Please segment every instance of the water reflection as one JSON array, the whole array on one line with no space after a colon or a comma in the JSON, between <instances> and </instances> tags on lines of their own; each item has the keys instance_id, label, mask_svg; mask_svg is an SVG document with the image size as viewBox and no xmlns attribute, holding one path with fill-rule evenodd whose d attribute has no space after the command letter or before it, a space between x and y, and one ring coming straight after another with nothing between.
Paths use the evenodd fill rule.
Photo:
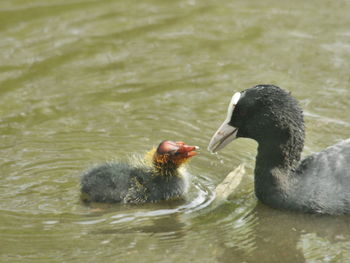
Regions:
<instances>
[{"instance_id":1,"label":"water reflection","mask_svg":"<svg viewBox=\"0 0 350 263\"><path fill-rule=\"evenodd\" d=\"M349 232L348 217L321 217L274 210L257 203L252 193L252 183L244 184L232 199L218 206L212 204L212 190L238 163L247 162L251 173L257 144L243 140L229 146L218 159L205 151L210 137L224 116L227 103L233 93L259 83L273 83L290 90L301 101L306 112L307 139L306 153L314 152L349 136L349 19L350 7L347 1L317 1L317 9L312 1L194 1L190 0L168 1L153 0L142 2L134 0L104 1L59 0L52 2L37 0L15 0L0 2L0 129L0 238L1 248L0 261L11 262L179 262L295 262L323 260L346 262L348 258ZM202 147L201 155L188 166L196 179L186 202L169 205L86 207L79 200L79 177L82 171L97 163L146 152L162 139L183 140Z\"/></svg>"},{"instance_id":2,"label":"water reflection","mask_svg":"<svg viewBox=\"0 0 350 263\"><path fill-rule=\"evenodd\" d=\"M341 260L338 262L346 262L345 260L349 254L347 250L340 249L348 246L350 234L343 230L350 229L349 216L340 216L334 217L321 215L303 214L286 211L282 211L270 208L260 203L251 211L250 216L255 218L255 224L251 225L251 236L250 238L254 248L247 250L244 246L242 250L234 246L233 248L226 246L224 252L219 258L220 262L232 262L232 258L236 258L240 254L240 259L246 262L257 262L257 258L261 262L303 262L308 259L313 261L334 259Z\"/></svg>"}]
</instances>

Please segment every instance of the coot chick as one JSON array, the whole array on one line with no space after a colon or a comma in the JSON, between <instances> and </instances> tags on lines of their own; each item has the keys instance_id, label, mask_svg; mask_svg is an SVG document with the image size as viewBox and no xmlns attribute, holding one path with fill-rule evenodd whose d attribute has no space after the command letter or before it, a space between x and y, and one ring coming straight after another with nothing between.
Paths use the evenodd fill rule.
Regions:
<instances>
[{"instance_id":1,"label":"coot chick","mask_svg":"<svg viewBox=\"0 0 350 263\"><path fill-rule=\"evenodd\" d=\"M159 144L158 149L153 149L148 155L152 156L149 165L144 161L137 165L128 163L118 162L107 163L92 169L83 175L81 181L81 185L82 199L87 202L98 202L113 203L117 202L126 203L139 203L154 202L162 200L172 200L180 198L185 194L188 188L188 181L187 174L182 165L192 157L196 155L197 146L191 146L187 145L183 142L164 141Z\"/></svg>"},{"instance_id":2,"label":"coot chick","mask_svg":"<svg viewBox=\"0 0 350 263\"><path fill-rule=\"evenodd\" d=\"M301 161L301 154L304 144L304 123L302 111L297 102L289 93L274 85L259 85L234 94L229 105L226 119L214 135L209 143L208 150L212 152L216 152L223 148L234 139L241 137L255 139L258 143L258 152L256 158L255 173L255 194L260 201L274 208L294 210L305 212L327 214L343 214L350 213L350 139L345 140L318 153L310 155Z\"/></svg>"}]
</instances>

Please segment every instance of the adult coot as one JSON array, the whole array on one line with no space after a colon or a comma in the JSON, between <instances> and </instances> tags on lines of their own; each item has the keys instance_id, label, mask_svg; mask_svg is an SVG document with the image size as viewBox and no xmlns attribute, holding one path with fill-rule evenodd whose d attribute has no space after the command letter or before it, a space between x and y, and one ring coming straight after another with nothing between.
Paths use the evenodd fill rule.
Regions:
<instances>
[{"instance_id":1,"label":"adult coot","mask_svg":"<svg viewBox=\"0 0 350 263\"><path fill-rule=\"evenodd\" d=\"M214 135L209 143L208 150L212 152L216 152L223 148L230 142L236 138L241 137L255 139L258 143L258 152L256 157L255 176L255 193L258 199L264 203L275 208L285 209L324 214L341 214L350 213L350 139L345 140L318 153L311 155L300 161L305 137L303 115L297 101L289 93L274 85L259 85L234 94L229 105L226 119Z\"/></svg>"},{"instance_id":2,"label":"adult coot","mask_svg":"<svg viewBox=\"0 0 350 263\"><path fill-rule=\"evenodd\" d=\"M107 163L87 171L82 177L81 184L82 200L89 202L103 202L112 203L116 202L129 203L142 203L181 198L186 192L188 188L188 180L186 172L181 167L188 159L196 155L195 151L199 147L187 145L183 142L164 141L159 144L158 149L154 149L148 154L152 157L149 164L142 160L139 164L134 164L118 162Z\"/></svg>"}]
</instances>

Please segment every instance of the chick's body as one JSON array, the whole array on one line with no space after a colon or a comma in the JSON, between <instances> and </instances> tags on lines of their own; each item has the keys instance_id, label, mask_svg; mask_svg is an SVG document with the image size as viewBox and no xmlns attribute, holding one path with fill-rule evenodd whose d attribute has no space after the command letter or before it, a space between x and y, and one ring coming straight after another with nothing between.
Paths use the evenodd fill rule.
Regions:
<instances>
[{"instance_id":1,"label":"chick's body","mask_svg":"<svg viewBox=\"0 0 350 263\"><path fill-rule=\"evenodd\" d=\"M82 200L89 202L98 202L113 203L117 202L126 203L142 203L178 199L184 196L188 189L188 177L184 168L180 167L186 158L177 158L176 149L171 152L164 153L159 150L162 143L161 143L157 150L153 150L150 154L152 156L151 164L144 163L137 165L129 163L117 162L106 163L100 166L94 168L88 171L82 176L81 182ZM195 155L191 152L196 148L192 147L186 153L192 153L188 158ZM170 141L162 142L166 144Z\"/></svg>"}]
</instances>

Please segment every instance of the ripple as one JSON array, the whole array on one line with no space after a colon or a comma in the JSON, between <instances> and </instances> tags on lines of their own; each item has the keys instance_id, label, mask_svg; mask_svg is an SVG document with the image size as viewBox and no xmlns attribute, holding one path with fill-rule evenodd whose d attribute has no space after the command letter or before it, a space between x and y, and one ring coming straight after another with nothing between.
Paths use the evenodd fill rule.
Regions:
<instances>
[{"instance_id":1,"label":"ripple","mask_svg":"<svg viewBox=\"0 0 350 263\"><path fill-rule=\"evenodd\" d=\"M196 212L205 208L209 206L214 201L215 195L213 191L200 180L202 179L197 179L193 184L190 190L191 194L190 193L184 204L180 205L176 205L178 201L172 202L166 202L151 204L140 205L138 209L135 209L133 206L117 204L111 206L111 209L116 208L120 209L121 211L108 217L106 222L113 225L119 224L132 223L139 222L145 220L150 220L153 218L160 218L169 216L175 214L190 214ZM90 220L86 222L94 222L97 224L101 223L105 223L105 220ZM131 208L136 210L126 214L123 210L124 207L126 211ZM175 203L174 208L158 208L164 206L174 206ZM97 210L99 212L104 212L104 210L102 205L101 210ZM96 209L95 205L92 211L96 211ZM105 212L109 214L109 208ZM96 207L99 207L98 203Z\"/></svg>"},{"instance_id":2,"label":"ripple","mask_svg":"<svg viewBox=\"0 0 350 263\"><path fill-rule=\"evenodd\" d=\"M230 262L234 260L244 262L270 262L282 257L286 262L298 262L304 258L312 260L346 257L349 244L348 218L340 225L331 218L327 224L319 225L319 218L310 223L315 227L307 230L308 215L301 219L279 216L267 208L258 215L251 211L256 207L252 180L231 199L215 207L213 189L239 163L246 161L249 175L253 173L256 143L241 139L228 146L217 158L206 151L208 141L224 117L227 101L232 93L261 82L276 82L309 102L306 107L308 139L307 152L313 152L331 140L336 141L349 134L348 113L349 53L348 6L334 1L319 1L317 11L312 4L293 3L295 12L290 12L290 4L267 5L262 2L247 3L239 0L223 6L223 1L208 3L204 1L103 1L61 0L51 3L40 0L27 1L1 1L0 6L2 36L0 40L0 135L0 239L1 247L0 262L49 262L106 262ZM79 179L82 172L95 164L136 154L142 154L164 139L182 140L201 147L200 155L191 161L189 168L194 177L188 196L184 201L140 205L97 205L96 210L79 202ZM344 235L344 245L330 238L336 231ZM293 228L303 229L301 237ZM335 16L327 16L330 6ZM295 259L301 252L306 256Z\"/></svg>"}]
</instances>

